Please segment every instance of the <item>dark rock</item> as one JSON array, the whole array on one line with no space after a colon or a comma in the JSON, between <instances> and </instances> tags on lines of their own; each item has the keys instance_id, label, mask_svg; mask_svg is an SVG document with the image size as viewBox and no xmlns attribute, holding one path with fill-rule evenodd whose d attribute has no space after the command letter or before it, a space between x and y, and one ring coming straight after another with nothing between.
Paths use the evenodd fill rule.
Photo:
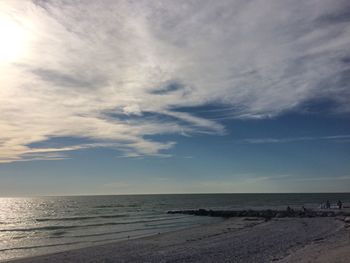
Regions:
<instances>
[{"instance_id":1,"label":"dark rock","mask_svg":"<svg viewBox=\"0 0 350 263\"><path fill-rule=\"evenodd\" d=\"M286 210L274 210L270 209L262 210L208 210L204 209L192 210L176 210L166 212L169 214L182 214L202 216L221 217L227 218L234 217L255 217L264 218L265 220L269 220L273 218L296 217L300 218L313 217L335 217L340 215L345 216L347 215L341 211L333 212L335 211L325 211L301 210L294 210L289 208Z\"/></svg>"}]
</instances>

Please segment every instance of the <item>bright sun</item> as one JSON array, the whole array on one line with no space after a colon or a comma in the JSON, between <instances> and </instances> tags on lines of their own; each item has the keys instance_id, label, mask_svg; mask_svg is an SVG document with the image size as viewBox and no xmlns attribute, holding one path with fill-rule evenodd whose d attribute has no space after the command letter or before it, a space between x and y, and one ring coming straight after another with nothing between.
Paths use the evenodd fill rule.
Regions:
<instances>
[{"instance_id":1,"label":"bright sun","mask_svg":"<svg viewBox=\"0 0 350 263\"><path fill-rule=\"evenodd\" d=\"M27 35L26 30L17 23L16 22L5 17L0 17L0 63L10 62L14 61L25 51L27 39Z\"/></svg>"}]
</instances>

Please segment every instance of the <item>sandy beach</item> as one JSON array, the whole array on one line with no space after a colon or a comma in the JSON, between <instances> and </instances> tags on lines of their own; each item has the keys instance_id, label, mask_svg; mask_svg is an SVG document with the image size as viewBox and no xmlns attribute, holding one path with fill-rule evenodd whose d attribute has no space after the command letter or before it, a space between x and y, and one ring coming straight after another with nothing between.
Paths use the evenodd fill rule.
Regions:
<instances>
[{"instance_id":1,"label":"sandy beach","mask_svg":"<svg viewBox=\"0 0 350 263\"><path fill-rule=\"evenodd\" d=\"M7 262L20 263L69 262L203 262L279 262L283 263L298 262L349 262L350 256L350 232L349 223L344 222L344 217L326 217L324 218L275 218L269 221L256 218L235 218L227 219L220 223L200 226L138 239L124 241L36 257L20 259Z\"/></svg>"},{"instance_id":2,"label":"sandy beach","mask_svg":"<svg viewBox=\"0 0 350 263\"><path fill-rule=\"evenodd\" d=\"M297 250L279 262L282 263L289 263L296 262L305 263L316 262L323 263L332 262L343 263L350 262L350 217L345 224L341 228L320 240L307 244L304 248Z\"/></svg>"}]
</instances>

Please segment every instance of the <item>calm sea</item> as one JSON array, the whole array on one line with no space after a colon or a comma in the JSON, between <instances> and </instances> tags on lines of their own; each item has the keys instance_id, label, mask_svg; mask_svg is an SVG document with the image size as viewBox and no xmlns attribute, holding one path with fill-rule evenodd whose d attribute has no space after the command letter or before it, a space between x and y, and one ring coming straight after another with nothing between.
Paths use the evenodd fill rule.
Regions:
<instances>
[{"instance_id":1,"label":"calm sea","mask_svg":"<svg viewBox=\"0 0 350 263\"><path fill-rule=\"evenodd\" d=\"M132 238L137 238L196 225L223 220L219 218L199 217L184 215L167 215L167 210L184 209L196 209L200 208L213 209L278 208L284 209L287 205L297 207L304 205L311 208L316 208L327 199L334 203L339 199L350 205L350 193L346 194L197 194L175 195L147 195L101 196L49 197L25 198L0 198L0 261L14 258L31 256L55 252Z\"/></svg>"}]
</instances>

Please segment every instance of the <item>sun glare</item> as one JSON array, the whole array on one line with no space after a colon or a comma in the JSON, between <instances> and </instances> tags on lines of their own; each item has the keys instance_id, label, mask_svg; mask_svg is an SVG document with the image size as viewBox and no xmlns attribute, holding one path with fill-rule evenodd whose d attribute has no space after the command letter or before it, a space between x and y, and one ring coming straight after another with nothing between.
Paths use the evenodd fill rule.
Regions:
<instances>
[{"instance_id":1,"label":"sun glare","mask_svg":"<svg viewBox=\"0 0 350 263\"><path fill-rule=\"evenodd\" d=\"M25 29L18 24L14 21L5 17L0 17L0 63L3 63L15 61L25 50L27 40L26 33Z\"/></svg>"}]
</instances>

